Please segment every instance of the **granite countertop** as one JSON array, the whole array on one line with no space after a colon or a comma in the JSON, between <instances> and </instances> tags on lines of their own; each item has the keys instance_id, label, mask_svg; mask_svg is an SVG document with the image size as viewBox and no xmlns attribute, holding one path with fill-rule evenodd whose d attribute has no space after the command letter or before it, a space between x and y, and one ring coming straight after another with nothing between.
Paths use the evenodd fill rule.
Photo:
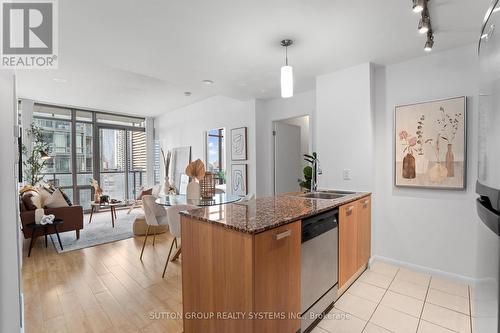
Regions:
<instances>
[{"instance_id":1,"label":"granite countertop","mask_svg":"<svg viewBox=\"0 0 500 333\"><path fill-rule=\"evenodd\" d=\"M292 194L281 195L273 197L267 197L251 200L245 203L236 203L217 206L205 207L193 210L181 212L180 214L200 221L205 222L250 234L255 234L308 217L313 216L370 195L370 193L364 192L350 194L338 199L311 199L302 197Z\"/></svg>"}]
</instances>

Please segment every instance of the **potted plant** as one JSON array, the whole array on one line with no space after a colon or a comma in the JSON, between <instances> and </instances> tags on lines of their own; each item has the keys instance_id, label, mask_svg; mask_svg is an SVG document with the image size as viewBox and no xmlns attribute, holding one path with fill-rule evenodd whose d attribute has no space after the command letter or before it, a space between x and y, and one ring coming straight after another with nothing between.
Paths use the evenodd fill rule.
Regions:
<instances>
[{"instance_id":1,"label":"potted plant","mask_svg":"<svg viewBox=\"0 0 500 333\"><path fill-rule=\"evenodd\" d=\"M27 135L31 140L32 144L29 149L24 143L22 146L22 150L24 158L23 162L24 170L24 177L26 182L33 186L39 183L44 177L40 175L50 157L46 154L50 145L44 140L42 129L33 122L27 131Z\"/></svg>"},{"instance_id":2,"label":"potted plant","mask_svg":"<svg viewBox=\"0 0 500 333\"><path fill-rule=\"evenodd\" d=\"M299 180L299 184L302 189L308 192L311 191L313 181L313 179L316 184L317 182L317 176L316 171L312 166L314 166L317 161L317 154L318 153L314 152L310 155L308 154L304 154L304 161L305 161L311 164L311 166L308 165L303 168L304 180Z\"/></svg>"},{"instance_id":3,"label":"potted plant","mask_svg":"<svg viewBox=\"0 0 500 333\"><path fill-rule=\"evenodd\" d=\"M311 166L306 166L303 168L304 180L299 180L299 184L303 192L304 191L310 191L311 187L311 183L313 171Z\"/></svg>"}]
</instances>

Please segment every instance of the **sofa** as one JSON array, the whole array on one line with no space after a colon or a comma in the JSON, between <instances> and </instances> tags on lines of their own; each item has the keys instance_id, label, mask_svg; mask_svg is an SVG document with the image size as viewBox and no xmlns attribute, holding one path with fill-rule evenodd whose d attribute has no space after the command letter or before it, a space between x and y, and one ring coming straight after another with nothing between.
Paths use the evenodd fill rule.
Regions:
<instances>
[{"instance_id":1,"label":"sofa","mask_svg":"<svg viewBox=\"0 0 500 333\"><path fill-rule=\"evenodd\" d=\"M57 218L63 219L64 223L58 226L58 232L61 233L61 232L74 231L76 232L76 239L80 239L80 232L83 228L83 208L80 206L67 206L69 207L51 208L45 208L45 215L53 214ZM25 239L31 238L32 234L32 229L24 227L28 224L35 222L35 210L28 210L26 211L21 211L20 216L22 225L22 229ZM49 234L56 233L52 226L47 229ZM37 237L42 235L37 235Z\"/></svg>"}]
</instances>

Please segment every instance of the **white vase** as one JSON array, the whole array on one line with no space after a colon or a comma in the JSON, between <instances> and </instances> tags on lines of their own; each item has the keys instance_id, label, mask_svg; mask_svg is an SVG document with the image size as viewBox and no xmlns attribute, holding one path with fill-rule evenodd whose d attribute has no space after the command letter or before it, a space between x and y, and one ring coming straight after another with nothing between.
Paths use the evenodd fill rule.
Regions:
<instances>
[{"instance_id":1,"label":"white vase","mask_svg":"<svg viewBox=\"0 0 500 333\"><path fill-rule=\"evenodd\" d=\"M40 224L40 222L45 214L44 213L44 209L42 208L40 208L35 210L35 222L36 224Z\"/></svg>"},{"instance_id":2,"label":"white vase","mask_svg":"<svg viewBox=\"0 0 500 333\"><path fill-rule=\"evenodd\" d=\"M428 170L429 160L423 155L417 155L416 158L416 173L419 174L426 174Z\"/></svg>"},{"instance_id":3,"label":"white vase","mask_svg":"<svg viewBox=\"0 0 500 333\"><path fill-rule=\"evenodd\" d=\"M187 199L196 200L200 199L200 187L199 183L195 181L191 181L188 185L186 195Z\"/></svg>"}]
</instances>

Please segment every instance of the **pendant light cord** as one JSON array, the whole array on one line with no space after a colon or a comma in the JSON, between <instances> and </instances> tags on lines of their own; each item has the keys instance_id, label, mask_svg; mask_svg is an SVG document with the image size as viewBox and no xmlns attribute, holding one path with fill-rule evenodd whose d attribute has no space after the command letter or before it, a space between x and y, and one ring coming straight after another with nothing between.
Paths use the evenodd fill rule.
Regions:
<instances>
[{"instance_id":1,"label":"pendant light cord","mask_svg":"<svg viewBox=\"0 0 500 333\"><path fill-rule=\"evenodd\" d=\"M287 67L288 65L288 53L287 55L288 46L286 46L285 49L286 56L285 57L285 61Z\"/></svg>"}]
</instances>

